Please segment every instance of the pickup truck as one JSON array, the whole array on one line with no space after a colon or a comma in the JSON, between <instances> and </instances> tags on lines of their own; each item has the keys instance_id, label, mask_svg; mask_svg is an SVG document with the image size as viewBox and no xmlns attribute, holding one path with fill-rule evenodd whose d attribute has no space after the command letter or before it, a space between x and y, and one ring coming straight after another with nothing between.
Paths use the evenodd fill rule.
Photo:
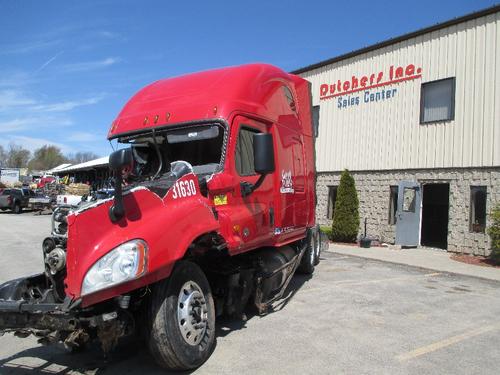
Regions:
<instances>
[{"instance_id":1,"label":"pickup truck","mask_svg":"<svg viewBox=\"0 0 500 375\"><path fill-rule=\"evenodd\" d=\"M12 210L14 213L19 214L21 213L23 208L27 208L29 204L29 198L35 194L28 189L12 188L14 189L3 189L0 193L0 210L4 211L8 210Z\"/></svg>"}]
</instances>

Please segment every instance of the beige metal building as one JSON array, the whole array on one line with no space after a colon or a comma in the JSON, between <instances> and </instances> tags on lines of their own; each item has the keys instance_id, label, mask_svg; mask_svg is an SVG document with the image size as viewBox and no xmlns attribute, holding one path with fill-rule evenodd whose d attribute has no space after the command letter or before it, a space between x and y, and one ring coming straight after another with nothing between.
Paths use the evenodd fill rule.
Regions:
<instances>
[{"instance_id":1,"label":"beige metal building","mask_svg":"<svg viewBox=\"0 0 500 375\"><path fill-rule=\"evenodd\" d=\"M336 190L342 169L349 169L355 178L360 200L360 218L368 220L368 234L385 242L411 246L433 246L459 252L486 254L490 251L487 231L489 211L500 199L500 5L300 69L294 72L311 81L315 108L319 111L319 136L317 142L318 196L318 219L321 224L330 224L334 209Z\"/></svg>"}]
</instances>

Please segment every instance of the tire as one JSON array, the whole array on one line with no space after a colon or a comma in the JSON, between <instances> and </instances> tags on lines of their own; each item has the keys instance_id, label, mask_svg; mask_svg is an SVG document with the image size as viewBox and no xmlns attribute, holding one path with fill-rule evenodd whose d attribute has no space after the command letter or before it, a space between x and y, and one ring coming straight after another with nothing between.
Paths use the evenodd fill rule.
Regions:
<instances>
[{"instance_id":1,"label":"tire","mask_svg":"<svg viewBox=\"0 0 500 375\"><path fill-rule=\"evenodd\" d=\"M316 242L315 247L316 245L315 252L315 266L319 265L321 253L322 239L322 235L318 227L316 231Z\"/></svg>"},{"instance_id":2,"label":"tire","mask_svg":"<svg viewBox=\"0 0 500 375\"><path fill-rule=\"evenodd\" d=\"M317 233L315 229L310 229L306 240L307 242L307 246L304 254L302 257L301 262L298 268L298 272L305 274L313 274L315 267L319 262L319 243Z\"/></svg>"},{"instance_id":3,"label":"tire","mask_svg":"<svg viewBox=\"0 0 500 375\"><path fill-rule=\"evenodd\" d=\"M158 364L169 370L187 370L194 369L200 366L209 358L215 347L215 311L213 299L208 281L202 270L194 263L186 261L179 261L169 279L160 282L153 288L149 313L149 332L147 332L147 339L150 351Z\"/></svg>"},{"instance_id":4,"label":"tire","mask_svg":"<svg viewBox=\"0 0 500 375\"><path fill-rule=\"evenodd\" d=\"M20 204L19 203L15 203L13 208L13 212L16 214L20 214L22 212L22 208Z\"/></svg>"}]
</instances>

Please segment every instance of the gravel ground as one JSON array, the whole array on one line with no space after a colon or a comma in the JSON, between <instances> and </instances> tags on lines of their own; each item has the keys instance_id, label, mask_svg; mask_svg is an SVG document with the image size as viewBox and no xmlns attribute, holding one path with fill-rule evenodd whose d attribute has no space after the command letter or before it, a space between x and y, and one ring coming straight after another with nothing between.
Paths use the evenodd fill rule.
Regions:
<instances>
[{"instance_id":1,"label":"gravel ground","mask_svg":"<svg viewBox=\"0 0 500 375\"><path fill-rule=\"evenodd\" d=\"M326 251L313 277L295 276L286 297L271 314L262 317L252 316L245 322L227 319L218 321L217 347L211 358L194 373L205 374L338 374L498 374L498 349L500 345L500 284L495 282L335 254ZM8 335L0 337L0 374L165 374L153 361L141 342L122 343L109 358L105 359L96 345L83 353L68 355L60 345L44 347L37 344L34 338L21 339ZM50 216L33 216L30 212L19 215L0 213L0 231L2 259L0 263L0 282L42 270L41 241L49 233Z\"/></svg>"}]
</instances>

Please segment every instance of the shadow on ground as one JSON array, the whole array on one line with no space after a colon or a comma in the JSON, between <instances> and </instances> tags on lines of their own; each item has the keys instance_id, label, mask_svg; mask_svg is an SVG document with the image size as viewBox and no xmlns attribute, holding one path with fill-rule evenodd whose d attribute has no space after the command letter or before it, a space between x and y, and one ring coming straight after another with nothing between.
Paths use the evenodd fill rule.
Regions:
<instances>
[{"instance_id":1,"label":"shadow on ground","mask_svg":"<svg viewBox=\"0 0 500 375\"><path fill-rule=\"evenodd\" d=\"M38 346L23 350L11 356L0 361L0 374L5 375L48 374L137 374L166 374L167 372L155 364L154 360L149 354L145 343L139 339L123 341L106 359L96 342L83 352L79 353L70 353L60 344L49 346ZM285 308L299 290L312 277L309 275L295 275L290 282L282 298L276 302L266 315L258 315L255 308L249 307L245 310L245 319L239 319L224 317L217 320L216 329L216 337L224 337L236 331L246 328L246 323L251 319L265 319L267 315L277 312Z\"/></svg>"}]
</instances>

